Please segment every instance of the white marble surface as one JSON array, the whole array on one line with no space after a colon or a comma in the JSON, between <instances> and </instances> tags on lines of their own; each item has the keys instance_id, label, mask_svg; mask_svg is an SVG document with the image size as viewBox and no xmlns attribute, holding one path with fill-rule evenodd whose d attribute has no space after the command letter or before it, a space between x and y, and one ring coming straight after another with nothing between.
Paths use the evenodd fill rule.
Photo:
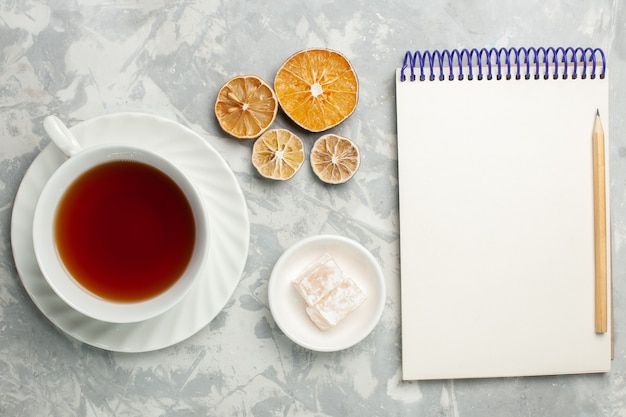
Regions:
<instances>
[{"instance_id":1,"label":"white marble surface","mask_svg":"<svg viewBox=\"0 0 626 417\"><path fill-rule=\"evenodd\" d=\"M0 5L0 416L193 416L197 415L300 416L432 415L449 416L520 415L581 416L626 416L624 323L626 242L625 93L626 83L626 4L620 0L438 1L249 1L153 0L71 1L1 0ZM596 46L606 50L611 74L611 175L613 266L615 285L615 361L609 374L475 380L402 382L400 372L399 247L394 72L407 49L536 46ZM54 327L37 309L22 287L11 252L10 223L15 194L29 165L49 140L43 135L42 118L54 112L69 124L117 111L139 111L160 115L188 126L218 150L232 168L245 195L251 222L250 251L241 281L224 309L208 326L184 342L159 351L135 354L112 353L77 342ZM262 180L250 163L251 142L238 142L222 133L211 111L218 89L230 76L254 72L270 82L281 63L295 51L318 45L342 51L352 62L362 84L357 112L333 131L355 139L362 152L361 168L354 178L342 186L326 186L318 181L307 165L287 183ZM293 344L277 327L268 308L267 283L273 265L284 250L301 239L321 233L335 233L357 240L372 252L385 273L388 294L383 317L373 333L355 347L337 353L316 353ZM300 131L280 113L274 126L297 130L309 150L316 135Z\"/></svg>"}]
</instances>

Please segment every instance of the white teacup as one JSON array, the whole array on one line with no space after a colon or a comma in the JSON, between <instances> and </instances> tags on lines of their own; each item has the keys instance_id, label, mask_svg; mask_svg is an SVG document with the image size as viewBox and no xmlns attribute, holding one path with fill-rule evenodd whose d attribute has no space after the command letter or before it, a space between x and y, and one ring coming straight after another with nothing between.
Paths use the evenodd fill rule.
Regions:
<instances>
[{"instance_id":1,"label":"white teacup","mask_svg":"<svg viewBox=\"0 0 626 417\"><path fill-rule=\"evenodd\" d=\"M209 223L203 201L195 185L183 171L165 157L145 149L119 144L104 144L83 148L58 118L49 115L44 121L44 127L54 142L68 157L47 182L36 205L33 223L33 238L35 254L42 273L55 293L75 310L94 319L115 323L128 323L147 320L163 313L179 302L194 285L207 258L209 243Z\"/></svg>"}]
</instances>

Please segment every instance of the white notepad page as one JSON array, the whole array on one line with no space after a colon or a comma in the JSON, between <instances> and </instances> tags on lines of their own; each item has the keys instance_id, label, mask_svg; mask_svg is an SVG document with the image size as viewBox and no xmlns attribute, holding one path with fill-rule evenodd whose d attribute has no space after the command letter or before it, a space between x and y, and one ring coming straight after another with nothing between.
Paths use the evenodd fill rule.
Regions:
<instances>
[{"instance_id":1,"label":"white notepad page","mask_svg":"<svg viewBox=\"0 0 626 417\"><path fill-rule=\"evenodd\" d=\"M403 379L437 379L603 372L611 369L611 316L608 333L596 334L594 328L594 233L592 155L592 127L598 109L605 132L606 178L608 200L608 141L609 137L608 78L543 80L401 81L399 69L396 73L400 207L402 331ZM609 216L607 212L607 246L610 240ZM610 289L607 301L611 309Z\"/></svg>"}]
</instances>

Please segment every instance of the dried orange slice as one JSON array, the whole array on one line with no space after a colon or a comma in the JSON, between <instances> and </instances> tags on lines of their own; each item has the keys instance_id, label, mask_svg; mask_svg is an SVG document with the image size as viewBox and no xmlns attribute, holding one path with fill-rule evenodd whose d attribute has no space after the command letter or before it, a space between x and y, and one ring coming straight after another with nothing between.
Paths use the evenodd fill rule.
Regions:
<instances>
[{"instance_id":1,"label":"dried orange slice","mask_svg":"<svg viewBox=\"0 0 626 417\"><path fill-rule=\"evenodd\" d=\"M351 178L356 172L360 165L360 156L358 148L351 140L334 134L328 134L321 137L314 143L310 157L311 165L314 172L322 181L332 184L337 184L345 182Z\"/></svg>"},{"instance_id":2,"label":"dried orange slice","mask_svg":"<svg viewBox=\"0 0 626 417\"><path fill-rule=\"evenodd\" d=\"M215 105L215 113L218 121L223 130L235 137L241 139L249 139L256 138L269 128L275 119L278 108L277 98L271 87L259 77L254 75L245 75L232 78L224 84L218 93Z\"/></svg>"},{"instance_id":3,"label":"dried orange slice","mask_svg":"<svg viewBox=\"0 0 626 417\"><path fill-rule=\"evenodd\" d=\"M286 180L292 177L300 168L304 160L304 149L302 140L286 129L273 129L267 131L256 140L253 146L252 157L252 163L258 171L263 177L278 180Z\"/></svg>"},{"instance_id":4,"label":"dried orange slice","mask_svg":"<svg viewBox=\"0 0 626 417\"><path fill-rule=\"evenodd\" d=\"M352 66L345 56L338 52L326 49L308 49L292 55L279 69L274 81L274 87L279 102L283 110L295 123L312 132L319 132L339 124L354 112L358 99L358 79Z\"/></svg>"}]
</instances>

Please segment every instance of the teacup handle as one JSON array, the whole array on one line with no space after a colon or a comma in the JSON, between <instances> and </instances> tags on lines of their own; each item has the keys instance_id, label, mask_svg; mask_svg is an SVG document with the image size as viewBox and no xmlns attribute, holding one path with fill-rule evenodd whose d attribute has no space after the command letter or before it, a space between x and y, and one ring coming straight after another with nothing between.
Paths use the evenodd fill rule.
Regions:
<instances>
[{"instance_id":1,"label":"teacup handle","mask_svg":"<svg viewBox=\"0 0 626 417\"><path fill-rule=\"evenodd\" d=\"M82 150L82 147L75 137L63 122L58 117L51 115L44 118L43 125L44 129L52 140L67 157L72 157Z\"/></svg>"}]
</instances>

